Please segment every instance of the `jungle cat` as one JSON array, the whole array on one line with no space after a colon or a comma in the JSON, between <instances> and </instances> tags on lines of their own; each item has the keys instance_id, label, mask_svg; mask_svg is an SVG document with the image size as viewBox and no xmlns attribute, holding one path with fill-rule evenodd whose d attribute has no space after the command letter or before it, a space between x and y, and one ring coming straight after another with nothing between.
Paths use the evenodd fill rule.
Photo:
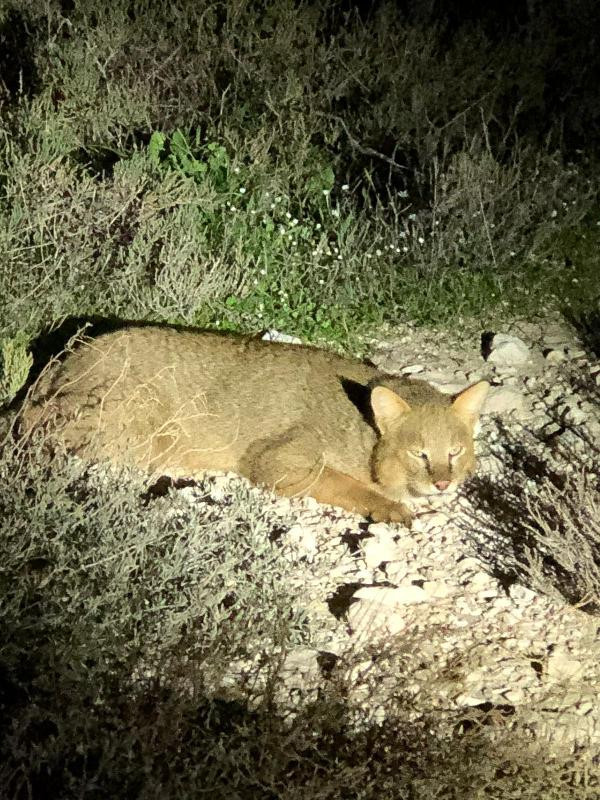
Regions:
<instances>
[{"instance_id":1,"label":"jungle cat","mask_svg":"<svg viewBox=\"0 0 600 800\"><path fill-rule=\"evenodd\" d=\"M312 347L268 342L256 338L149 326L131 327L88 340L44 372L30 392L21 414L21 429L26 435L42 424L51 440L86 458L135 465L152 472L175 477L201 475L206 470L232 471L287 496L306 496L377 520L410 523L411 512L404 502L409 496L436 495L452 490L474 471L473 428L490 385L482 380L451 398L422 381L390 376L365 363Z\"/></svg>"}]
</instances>

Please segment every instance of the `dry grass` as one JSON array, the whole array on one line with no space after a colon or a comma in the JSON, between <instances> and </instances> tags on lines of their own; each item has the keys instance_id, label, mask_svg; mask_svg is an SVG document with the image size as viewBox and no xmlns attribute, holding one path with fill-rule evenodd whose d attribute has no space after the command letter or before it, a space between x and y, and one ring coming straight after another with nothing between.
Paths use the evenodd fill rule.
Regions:
<instances>
[{"instance_id":1,"label":"dry grass","mask_svg":"<svg viewBox=\"0 0 600 800\"><path fill-rule=\"evenodd\" d=\"M0 776L5 797L193 797L210 788L211 797L296 798L454 797L585 798L596 790L591 753L548 755L529 733L530 709L518 710L509 723L494 710L425 712L404 689L419 660L419 640L393 642L366 673L351 669L360 654L346 653L318 679L319 692L297 690L283 703L283 655L299 644L315 646L304 582L289 579L293 566L275 539L289 523L265 498L240 486L230 504L191 503L177 491L153 495L139 475L92 470L77 461L51 462L35 447L26 454L6 441L1 454L2 502L0 697L2 709ZM373 705L352 698L380 695L382 678L389 688L384 717L375 718ZM228 677L234 664L246 665L235 683ZM422 688L433 697L438 683Z\"/></svg>"}]
</instances>

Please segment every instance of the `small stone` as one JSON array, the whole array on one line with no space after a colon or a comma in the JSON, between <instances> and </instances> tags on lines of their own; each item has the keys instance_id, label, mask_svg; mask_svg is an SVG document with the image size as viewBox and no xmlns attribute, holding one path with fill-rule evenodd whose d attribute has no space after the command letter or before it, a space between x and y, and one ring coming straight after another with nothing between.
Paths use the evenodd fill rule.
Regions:
<instances>
[{"instance_id":1,"label":"small stone","mask_svg":"<svg viewBox=\"0 0 600 800\"><path fill-rule=\"evenodd\" d=\"M410 584L402 584L395 588L379 587L364 587L358 590L353 597L366 600L372 603L394 608L395 607L412 604L426 602L427 596L425 592L419 585Z\"/></svg>"},{"instance_id":2,"label":"small stone","mask_svg":"<svg viewBox=\"0 0 600 800\"><path fill-rule=\"evenodd\" d=\"M566 355L563 350L553 349L545 351L544 355L546 362L550 364L557 364L562 362L566 360Z\"/></svg>"},{"instance_id":3,"label":"small stone","mask_svg":"<svg viewBox=\"0 0 600 800\"><path fill-rule=\"evenodd\" d=\"M493 587L495 588L496 582L494 578L487 573L480 570L472 575L469 579L470 588L476 590Z\"/></svg>"},{"instance_id":4,"label":"small stone","mask_svg":"<svg viewBox=\"0 0 600 800\"><path fill-rule=\"evenodd\" d=\"M579 407L576 400L571 398L567 401L559 405L557 411L562 416L569 422L573 424L583 424L587 419L588 415L586 411Z\"/></svg>"},{"instance_id":5,"label":"small stone","mask_svg":"<svg viewBox=\"0 0 600 800\"><path fill-rule=\"evenodd\" d=\"M596 708L595 704L590 701L585 701L578 704L576 708L576 713L581 716L587 715Z\"/></svg>"},{"instance_id":6,"label":"small stone","mask_svg":"<svg viewBox=\"0 0 600 800\"><path fill-rule=\"evenodd\" d=\"M446 581L425 581L422 588L428 597L439 599L446 598L450 596L454 593L453 588Z\"/></svg>"},{"instance_id":7,"label":"small stone","mask_svg":"<svg viewBox=\"0 0 600 800\"><path fill-rule=\"evenodd\" d=\"M579 676L583 670L583 666L580 660L571 658L568 653L560 650L557 650L549 656L547 666L547 673L548 677L557 682L567 681Z\"/></svg>"},{"instance_id":8,"label":"small stone","mask_svg":"<svg viewBox=\"0 0 600 800\"><path fill-rule=\"evenodd\" d=\"M560 435L563 429L558 423L552 421L543 425L541 432L546 439L550 439Z\"/></svg>"},{"instance_id":9,"label":"small stone","mask_svg":"<svg viewBox=\"0 0 600 800\"><path fill-rule=\"evenodd\" d=\"M268 341L292 344L302 344L302 340L297 337L277 331L276 329L268 329L262 337L263 340Z\"/></svg>"},{"instance_id":10,"label":"small stone","mask_svg":"<svg viewBox=\"0 0 600 800\"><path fill-rule=\"evenodd\" d=\"M463 391L466 387L465 382L457 382L453 380L445 383L438 383L436 386L440 392L451 395L455 395Z\"/></svg>"},{"instance_id":11,"label":"small stone","mask_svg":"<svg viewBox=\"0 0 600 800\"><path fill-rule=\"evenodd\" d=\"M532 590L519 584L513 584L509 589L509 595L512 600L519 603L530 604L537 598L537 594Z\"/></svg>"},{"instance_id":12,"label":"small stone","mask_svg":"<svg viewBox=\"0 0 600 800\"><path fill-rule=\"evenodd\" d=\"M363 545L363 551L367 569L377 569L381 564L396 560L398 557L398 552L392 538L386 540L374 539L366 540Z\"/></svg>"},{"instance_id":13,"label":"small stone","mask_svg":"<svg viewBox=\"0 0 600 800\"><path fill-rule=\"evenodd\" d=\"M476 370L466 371L466 380L471 384L481 381L483 377L482 373Z\"/></svg>"},{"instance_id":14,"label":"small stone","mask_svg":"<svg viewBox=\"0 0 600 800\"><path fill-rule=\"evenodd\" d=\"M521 392L513 388L505 387L493 387L490 391L486 399L483 410L483 414L502 414L515 413L520 416L525 410L525 405L524 398Z\"/></svg>"},{"instance_id":15,"label":"small stone","mask_svg":"<svg viewBox=\"0 0 600 800\"><path fill-rule=\"evenodd\" d=\"M422 372L424 369L423 365L419 364L412 364L401 368L401 372L406 375L416 374Z\"/></svg>"},{"instance_id":16,"label":"small stone","mask_svg":"<svg viewBox=\"0 0 600 800\"><path fill-rule=\"evenodd\" d=\"M499 366L510 366L524 364L530 360L530 352L528 347L523 340L518 337L506 334L496 334L493 338L491 344L491 349L489 354L487 360Z\"/></svg>"},{"instance_id":17,"label":"small stone","mask_svg":"<svg viewBox=\"0 0 600 800\"><path fill-rule=\"evenodd\" d=\"M496 587L487 587L477 592L477 597L486 600L492 600L499 595L499 589Z\"/></svg>"},{"instance_id":18,"label":"small stone","mask_svg":"<svg viewBox=\"0 0 600 800\"><path fill-rule=\"evenodd\" d=\"M361 601L352 605L348 611L347 617L348 623L354 635L362 639L369 639L373 637L400 633L406 628L408 621L393 608L382 607L379 603Z\"/></svg>"},{"instance_id":19,"label":"small stone","mask_svg":"<svg viewBox=\"0 0 600 800\"><path fill-rule=\"evenodd\" d=\"M483 693L479 694L461 693L455 699L455 701L458 705L471 707L480 705L485 703L489 700Z\"/></svg>"},{"instance_id":20,"label":"small stone","mask_svg":"<svg viewBox=\"0 0 600 800\"><path fill-rule=\"evenodd\" d=\"M521 705L524 701L526 697L525 692L521 689L514 687L515 688L508 689L502 692L502 695L507 702L514 706Z\"/></svg>"},{"instance_id":21,"label":"small stone","mask_svg":"<svg viewBox=\"0 0 600 800\"><path fill-rule=\"evenodd\" d=\"M281 675L283 682L287 688L295 688L308 689L317 686L320 681L321 676L321 672L318 660L319 655L317 651L307 647L298 647L288 653L285 658Z\"/></svg>"}]
</instances>

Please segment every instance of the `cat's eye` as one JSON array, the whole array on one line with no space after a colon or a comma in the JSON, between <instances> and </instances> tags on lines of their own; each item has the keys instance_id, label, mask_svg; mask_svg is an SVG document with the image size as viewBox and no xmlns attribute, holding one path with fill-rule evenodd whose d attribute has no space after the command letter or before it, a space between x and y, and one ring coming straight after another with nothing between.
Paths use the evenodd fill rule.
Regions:
<instances>
[{"instance_id":1,"label":"cat's eye","mask_svg":"<svg viewBox=\"0 0 600 800\"><path fill-rule=\"evenodd\" d=\"M461 445L456 445L449 450L449 455L451 458L456 457L462 453L462 451L463 453L465 448Z\"/></svg>"},{"instance_id":2,"label":"cat's eye","mask_svg":"<svg viewBox=\"0 0 600 800\"><path fill-rule=\"evenodd\" d=\"M421 450L408 450L409 454L413 457L422 460L428 460L428 455L425 451Z\"/></svg>"}]
</instances>

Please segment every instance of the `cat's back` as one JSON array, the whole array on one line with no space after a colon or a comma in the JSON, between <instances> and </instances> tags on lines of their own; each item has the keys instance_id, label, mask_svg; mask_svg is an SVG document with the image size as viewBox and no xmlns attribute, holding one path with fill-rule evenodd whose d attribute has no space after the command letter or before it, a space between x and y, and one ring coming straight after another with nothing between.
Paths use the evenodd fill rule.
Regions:
<instances>
[{"instance_id":1,"label":"cat's back","mask_svg":"<svg viewBox=\"0 0 600 800\"><path fill-rule=\"evenodd\" d=\"M174 374L183 387L187 379L195 386L199 381L206 389L216 384L226 391L233 387L242 392L270 384L275 391L296 390L301 384L310 383L317 392L319 384L345 377L366 383L378 373L376 369L362 362L311 346L266 342L258 337L152 326L129 327L87 341L66 357L62 365L53 372L53 384L65 389L73 379L81 392L93 385L109 384L116 379L121 383L137 384L164 374Z\"/></svg>"},{"instance_id":2,"label":"cat's back","mask_svg":"<svg viewBox=\"0 0 600 800\"><path fill-rule=\"evenodd\" d=\"M246 429L255 435L254 427L260 425L269 430L278 430L301 420L310 423L317 414L319 425L332 423L337 416L350 425L357 412L345 392L344 381L367 384L378 370L357 360L344 358L328 351L308 346L265 342L261 338L154 326L128 327L85 341L65 357L62 363L53 365L35 387L23 411L25 428L33 427L44 409L54 410L61 418L75 416L92 421L101 414L108 419L127 413L132 421L150 413L155 417L173 415L183 404L191 402L224 419L229 415L249 419Z\"/></svg>"}]
</instances>

